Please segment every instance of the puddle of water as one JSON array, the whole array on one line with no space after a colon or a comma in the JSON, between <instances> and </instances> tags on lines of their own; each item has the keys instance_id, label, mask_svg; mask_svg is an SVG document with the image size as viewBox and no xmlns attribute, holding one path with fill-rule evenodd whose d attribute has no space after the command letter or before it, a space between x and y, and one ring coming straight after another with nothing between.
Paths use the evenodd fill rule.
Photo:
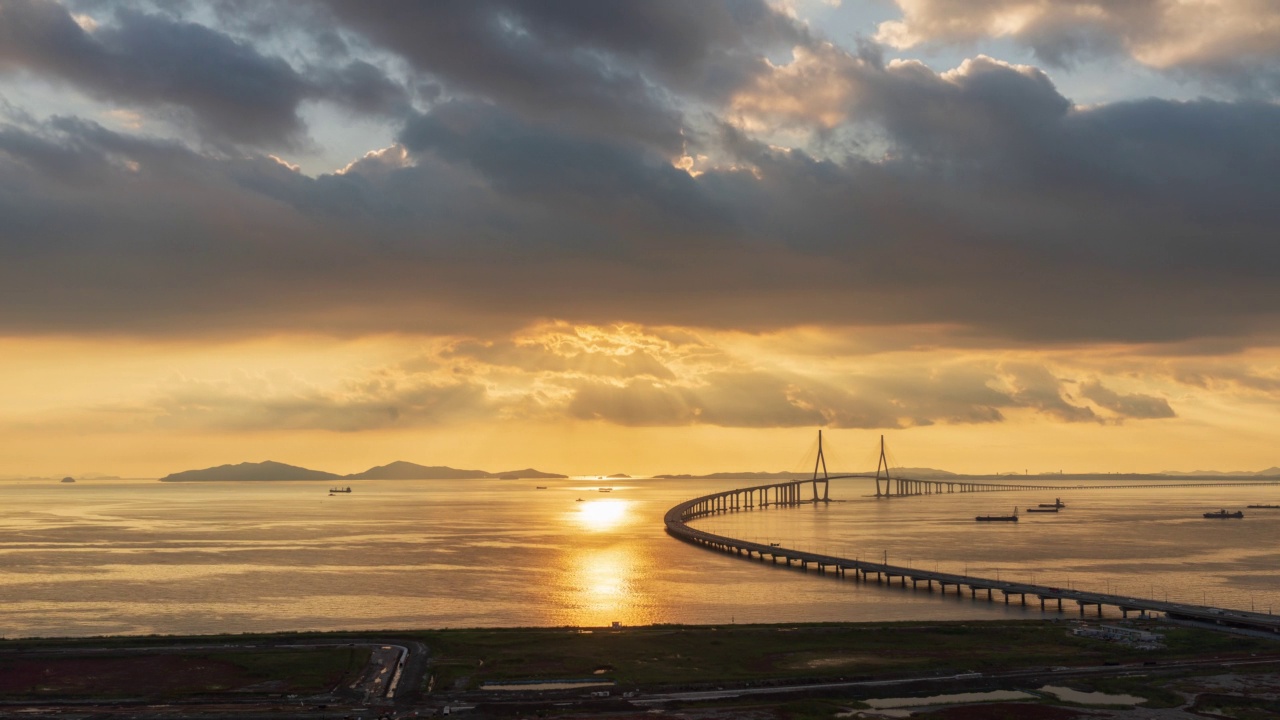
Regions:
<instances>
[{"instance_id":1,"label":"puddle of water","mask_svg":"<svg viewBox=\"0 0 1280 720\"><path fill-rule=\"evenodd\" d=\"M1010 691L999 690L986 692L962 693L912 698L886 698L866 700L866 704L875 709L902 708L957 703L966 703L990 701L1001 701L1031 699L1036 696L1020 691Z\"/></svg>"},{"instance_id":2,"label":"puddle of water","mask_svg":"<svg viewBox=\"0 0 1280 720\"><path fill-rule=\"evenodd\" d=\"M1043 686L1039 691L1051 694L1062 700L1081 704L1100 705L1134 705L1145 702L1145 698L1122 694L1116 695L1097 692L1082 692L1063 687L1051 686Z\"/></svg>"}]
</instances>

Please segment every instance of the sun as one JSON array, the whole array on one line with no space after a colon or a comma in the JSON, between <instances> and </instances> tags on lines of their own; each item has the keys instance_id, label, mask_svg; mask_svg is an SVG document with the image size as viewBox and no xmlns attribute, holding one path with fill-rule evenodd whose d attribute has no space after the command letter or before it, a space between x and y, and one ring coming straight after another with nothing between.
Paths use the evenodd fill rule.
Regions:
<instances>
[{"instance_id":1,"label":"sun","mask_svg":"<svg viewBox=\"0 0 1280 720\"><path fill-rule=\"evenodd\" d=\"M580 504L577 509L576 519L583 528L592 531L601 532L613 529L624 523L627 519L629 502L624 500L612 499L587 501Z\"/></svg>"}]
</instances>

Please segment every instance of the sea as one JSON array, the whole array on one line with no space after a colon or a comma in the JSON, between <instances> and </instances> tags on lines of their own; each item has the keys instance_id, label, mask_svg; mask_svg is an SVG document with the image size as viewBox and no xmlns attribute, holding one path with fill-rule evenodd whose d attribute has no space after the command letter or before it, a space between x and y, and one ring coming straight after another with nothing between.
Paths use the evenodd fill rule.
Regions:
<instances>
[{"instance_id":1,"label":"sea","mask_svg":"<svg viewBox=\"0 0 1280 720\"><path fill-rule=\"evenodd\" d=\"M352 480L350 494L330 494L328 482L231 482L161 483L156 481L0 482L0 636L21 637L538 626L599 627L612 625L978 620L1043 617L1039 607L870 583L719 553L676 540L663 532L664 511L683 500L760 481L576 478L553 480ZM1280 510L1246 510L1247 504L1280 504L1280 485L1158 487L1170 481L1130 481L1142 487L1106 488L1107 480L1059 477L1052 482L1079 487L1061 490L946 494L876 500L872 480L831 480L830 502L719 515L694 521L695 528L803 550L956 573L1266 612L1280 610ZM1018 523L977 523L975 515L1009 513L1023 508ZM1067 505L1060 513L1025 514L1025 506L1053 502L1057 496ZM1243 520L1204 520L1204 511L1244 509ZM1076 618L1075 606L1048 616Z\"/></svg>"}]
</instances>

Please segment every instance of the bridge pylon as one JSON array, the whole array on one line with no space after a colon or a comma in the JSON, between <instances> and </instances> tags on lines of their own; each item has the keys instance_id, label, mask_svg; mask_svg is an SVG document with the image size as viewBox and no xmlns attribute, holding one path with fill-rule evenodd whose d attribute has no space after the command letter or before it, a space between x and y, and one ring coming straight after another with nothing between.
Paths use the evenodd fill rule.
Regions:
<instances>
[{"instance_id":1,"label":"bridge pylon","mask_svg":"<svg viewBox=\"0 0 1280 720\"><path fill-rule=\"evenodd\" d=\"M820 429L818 435L818 449L812 481L813 485L813 499L815 503L820 500L823 502L829 502L829 487L828 472L823 451L822 430ZM821 479L823 486L823 494L821 498L818 497L818 483ZM822 470L822 477L819 478L818 473L819 465Z\"/></svg>"},{"instance_id":2,"label":"bridge pylon","mask_svg":"<svg viewBox=\"0 0 1280 720\"><path fill-rule=\"evenodd\" d=\"M885 451L884 436L881 434L880 443L880 454L875 478L876 482L876 492L875 497L879 498L883 497L886 498L892 497L891 490L891 480L888 463ZM882 492L881 488L881 473L883 470L884 488Z\"/></svg>"}]
</instances>

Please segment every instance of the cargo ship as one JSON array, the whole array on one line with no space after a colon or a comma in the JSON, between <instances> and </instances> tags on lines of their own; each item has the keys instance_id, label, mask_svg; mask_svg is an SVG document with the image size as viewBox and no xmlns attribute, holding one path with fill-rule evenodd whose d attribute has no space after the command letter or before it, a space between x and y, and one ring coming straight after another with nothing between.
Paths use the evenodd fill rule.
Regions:
<instances>
[{"instance_id":1,"label":"cargo ship","mask_svg":"<svg viewBox=\"0 0 1280 720\"><path fill-rule=\"evenodd\" d=\"M349 486L345 487L335 488L329 488L329 492L332 496L332 494L342 493L344 494L352 492L352 488Z\"/></svg>"},{"instance_id":2,"label":"cargo ship","mask_svg":"<svg viewBox=\"0 0 1280 720\"><path fill-rule=\"evenodd\" d=\"M1280 509L1280 505L1270 504L1252 504L1247 506L1247 508L1254 509Z\"/></svg>"},{"instance_id":3,"label":"cargo ship","mask_svg":"<svg viewBox=\"0 0 1280 720\"><path fill-rule=\"evenodd\" d=\"M1038 507L1031 507L1027 508L1026 512L1033 513L1058 513L1060 508L1050 505L1041 505Z\"/></svg>"},{"instance_id":4,"label":"cargo ship","mask_svg":"<svg viewBox=\"0 0 1280 720\"><path fill-rule=\"evenodd\" d=\"M1245 516L1242 511L1237 511L1233 513L1229 513L1222 508L1221 510L1213 512L1207 512L1203 514L1203 517L1207 519L1241 519Z\"/></svg>"},{"instance_id":5,"label":"cargo ship","mask_svg":"<svg viewBox=\"0 0 1280 720\"><path fill-rule=\"evenodd\" d=\"M1044 508L1051 508L1060 509L1066 507L1064 503L1059 498L1055 498L1055 502L1051 504L1042 503L1037 507Z\"/></svg>"},{"instance_id":6,"label":"cargo ship","mask_svg":"<svg viewBox=\"0 0 1280 720\"><path fill-rule=\"evenodd\" d=\"M982 522L1018 522L1017 508L1015 507L1012 515L990 515L976 516L974 520Z\"/></svg>"}]
</instances>

